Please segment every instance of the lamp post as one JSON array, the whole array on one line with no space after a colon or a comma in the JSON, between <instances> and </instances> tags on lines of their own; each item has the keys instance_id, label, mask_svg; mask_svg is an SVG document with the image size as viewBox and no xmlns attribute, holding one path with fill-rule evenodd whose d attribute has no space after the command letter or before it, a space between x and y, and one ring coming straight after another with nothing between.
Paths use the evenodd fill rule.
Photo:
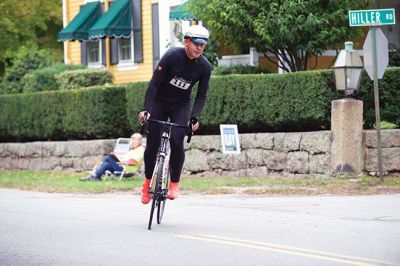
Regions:
<instances>
[{"instance_id":1,"label":"lamp post","mask_svg":"<svg viewBox=\"0 0 400 266\"><path fill-rule=\"evenodd\" d=\"M357 94L360 84L361 77L361 73L363 66L361 59L353 48L353 42L345 42L345 49L341 50L336 60L333 68L334 70L335 81L336 89L339 91L344 91L345 97L351 97Z\"/></svg>"},{"instance_id":2,"label":"lamp post","mask_svg":"<svg viewBox=\"0 0 400 266\"><path fill-rule=\"evenodd\" d=\"M334 70L335 84L338 91L344 91L345 98L332 101L331 116L331 134L332 138L331 153L331 174L334 176L341 175L357 177L362 169L362 132L363 102L354 98L358 91L360 84L361 75L363 67L361 60L356 51L353 51L353 42L345 42L345 50L341 50L335 63L333 68Z\"/></svg>"}]
</instances>

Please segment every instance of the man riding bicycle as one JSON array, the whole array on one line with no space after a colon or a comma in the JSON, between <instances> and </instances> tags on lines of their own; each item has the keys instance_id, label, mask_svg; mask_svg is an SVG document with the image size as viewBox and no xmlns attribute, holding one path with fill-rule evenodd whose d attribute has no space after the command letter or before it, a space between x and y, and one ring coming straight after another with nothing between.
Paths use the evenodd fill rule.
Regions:
<instances>
[{"instance_id":1,"label":"man riding bicycle","mask_svg":"<svg viewBox=\"0 0 400 266\"><path fill-rule=\"evenodd\" d=\"M155 70L146 92L144 103L144 110L138 114L138 119L141 124L145 123L151 116L154 119L165 121L169 118L171 122L184 125L189 124L189 118L192 125L192 130L196 131L199 127L198 119L203 109L206 100L206 96L212 68L207 59L202 55L207 44L209 33L207 29L199 25L195 25L190 27L184 36L184 48L177 47L169 49L161 59ZM170 140L171 150L170 166L171 180L167 197L170 199L174 199L178 197L180 192L179 187L180 177L185 157L184 148L184 138L186 134L185 128L173 127ZM156 160L157 152L160 144L161 136L161 125L154 123L149 123L146 147L144 155L145 169L145 178L142 189L141 198L142 203L146 204L150 202L151 196L148 191ZM192 87L199 81L198 89L191 113L190 110L192 103L191 97Z\"/></svg>"}]
</instances>

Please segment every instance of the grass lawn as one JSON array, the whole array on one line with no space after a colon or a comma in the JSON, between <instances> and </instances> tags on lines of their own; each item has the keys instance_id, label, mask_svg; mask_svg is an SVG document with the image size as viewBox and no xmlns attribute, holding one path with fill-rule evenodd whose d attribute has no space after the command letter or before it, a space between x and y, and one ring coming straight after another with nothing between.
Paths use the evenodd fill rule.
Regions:
<instances>
[{"instance_id":1,"label":"grass lawn","mask_svg":"<svg viewBox=\"0 0 400 266\"><path fill-rule=\"evenodd\" d=\"M385 177L383 185L378 178L369 176L356 179L334 178L327 179L317 178L288 178L256 177L252 178L246 177L239 178L227 177L191 177L182 177L181 182L182 193L221 194L241 194L264 195L314 195L325 194L358 195L388 193L400 193L400 177ZM139 194L142 181L139 177L131 178L120 181L116 179L99 182L85 182L79 181L79 178L88 175L83 173L43 172L21 171L0 171L0 187L47 192L74 193L92 193L123 192Z\"/></svg>"}]
</instances>

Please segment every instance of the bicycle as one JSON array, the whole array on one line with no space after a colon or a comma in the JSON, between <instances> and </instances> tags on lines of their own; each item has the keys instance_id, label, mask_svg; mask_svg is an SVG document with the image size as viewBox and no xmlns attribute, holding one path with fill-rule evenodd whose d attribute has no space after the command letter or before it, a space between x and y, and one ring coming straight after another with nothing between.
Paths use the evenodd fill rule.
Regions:
<instances>
[{"instance_id":1,"label":"bicycle","mask_svg":"<svg viewBox=\"0 0 400 266\"><path fill-rule=\"evenodd\" d=\"M159 123L162 127L162 133L160 145L156 158L156 162L150 184L149 189L152 199L149 221L148 226L148 230L151 230L152 223L153 219L154 211L157 207L157 224L160 224L162 220L165 208L170 180L169 160L170 154L170 148L169 141L172 127L179 127L183 128L188 129L187 134L187 143L189 143L191 139L192 133L191 126L185 125L176 124L169 121L164 121L152 119L148 119L147 122L154 123ZM143 132L143 125L141 130Z\"/></svg>"}]
</instances>

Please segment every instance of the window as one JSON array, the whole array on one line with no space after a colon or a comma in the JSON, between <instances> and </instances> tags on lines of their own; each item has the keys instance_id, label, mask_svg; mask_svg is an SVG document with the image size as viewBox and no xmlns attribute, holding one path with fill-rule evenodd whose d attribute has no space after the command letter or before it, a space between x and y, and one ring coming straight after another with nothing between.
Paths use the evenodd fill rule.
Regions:
<instances>
[{"instance_id":1,"label":"window","mask_svg":"<svg viewBox=\"0 0 400 266\"><path fill-rule=\"evenodd\" d=\"M134 48L133 33L132 31L132 36L128 38L122 38L118 39L116 47L115 52L112 51L112 58L114 53L116 54L115 57L118 60L114 63L118 64L119 69L124 71L129 70L133 70L137 69L137 65L134 61Z\"/></svg>"},{"instance_id":2,"label":"window","mask_svg":"<svg viewBox=\"0 0 400 266\"><path fill-rule=\"evenodd\" d=\"M100 63L100 48L99 41L89 41L88 44L88 62L89 64L93 64Z\"/></svg>"},{"instance_id":3,"label":"window","mask_svg":"<svg viewBox=\"0 0 400 266\"><path fill-rule=\"evenodd\" d=\"M132 46L133 48L132 42L132 38L121 38L119 41L119 50L120 60L123 61L132 61Z\"/></svg>"},{"instance_id":4,"label":"window","mask_svg":"<svg viewBox=\"0 0 400 266\"><path fill-rule=\"evenodd\" d=\"M105 54L104 56L105 51L103 51L104 47L104 41L102 40L99 40L95 41L88 41L86 46L86 50L85 54L86 58L86 64L87 64L89 68L101 68L105 62Z\"/></svg>"}]
</instances>

